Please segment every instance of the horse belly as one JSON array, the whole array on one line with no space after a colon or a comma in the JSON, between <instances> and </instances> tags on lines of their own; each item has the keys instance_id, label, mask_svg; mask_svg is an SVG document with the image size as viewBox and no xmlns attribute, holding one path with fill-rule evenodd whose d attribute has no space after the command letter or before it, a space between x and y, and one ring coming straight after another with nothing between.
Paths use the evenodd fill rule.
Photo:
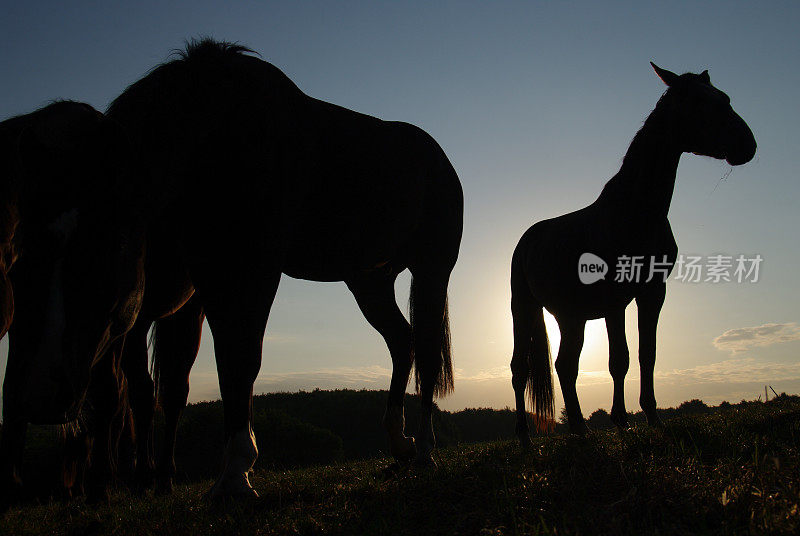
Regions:
<instances>
[{"instance_id":1,"label":"horse belly","mask_svg":"<svg viewBox=\"0 0 800 536\"><path fill-rule=\"evenodd\" d=\"M395 222L356 221L338 222L327 221L318 226L304 225L297 228L292 233L286 251L283 272L291 277L319 281L341 281L349 278L352 274L390 266L398 271L405 267L405 248L410 238L411 230L403 228Z\"/></svg>"}]
</instances>

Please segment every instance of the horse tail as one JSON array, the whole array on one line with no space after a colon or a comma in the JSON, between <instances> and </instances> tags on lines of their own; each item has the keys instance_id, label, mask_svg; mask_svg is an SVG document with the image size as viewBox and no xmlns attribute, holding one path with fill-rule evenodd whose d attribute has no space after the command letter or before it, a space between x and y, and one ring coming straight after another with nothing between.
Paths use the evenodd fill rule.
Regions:
<instances>
[{"instance_id":1,"label":"horse tail","mask_svg":"<svg viewBox=\"0 0 800 536\"><path fill-rule=\"evenodd\" d=\"M531 319L532 323L531 342L530 352L528 356L529 374L527 385L531 406L537 416L535 424L540 431L549 430L553 422L554 414L554 401L551 350L545 324L543 307L539 306L535 310Z\"/></svg>"},{"instance_id":2,"label":"horse tail","mask_svg":"<svg viewBox=\"0 0 800 536\"><path fill-rule=\"evenodd\" d=\"M434 376L433 395L442 398L454 390L454 380L452 360L452 351L449 321L448 301L446 295L442 320L441 339L439 357L438 361L425 366ZM409 299L409 314L412 334L411 357L415 370L415 379L417 391L419 391L421 383L420 367L415 358L415 338L416 331L415 312L419 304L419 289L415 282L415 278L412 277Z\"/></svg>"},{"instance_id":3,"label":"horse tail","mask_svg":"<svg viewBox=\"0 0 800 536\"><path fill-rule=\"evenodd\" d=\"M512 312L514 327L514 356L512 360L513 383L524 381L531 409L535 415L534 423L538 431L545 431L551 429L554 423L554 396L551 354L549 340L544 319L544 309L532 294L525 277L516 266L516 262L512 262ZM516 365L517 360L522 360L521 366ZM515 390L522 387L515 385Z\"/></svg>"},{"instance_id":4,"label":"horse tail","mask_svg":"<svg viewBox=\"0 0 800 536\"><path fill-rule=\"evenodd\" d=\"M151 350L151 354L150 373L153 381L154 389L154 401L155 407L159 407L160 397L160 384L162 365L164 350L164 343L163 338L160 334L159 326L160 322L158 320L152 323L148 345Z\"/></svg>"}]
</instances>

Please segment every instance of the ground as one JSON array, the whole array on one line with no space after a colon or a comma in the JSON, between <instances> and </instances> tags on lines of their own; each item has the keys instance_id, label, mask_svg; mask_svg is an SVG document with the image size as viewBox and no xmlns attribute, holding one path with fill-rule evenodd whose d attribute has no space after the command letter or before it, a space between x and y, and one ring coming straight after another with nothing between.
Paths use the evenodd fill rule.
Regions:
<instances>
[{"instance_id":1,"label":"ground","mask_svg":"<svg viewBox=\"0 0 800 536\"><path fill-rule=\"evenodd\" d=\"M714 412L668 420L664 431L639 425L627 432L597 431L585 438L563 435L534 438L532 450L524 452L512 441L460 445L436 451L437 469L398 468L385 458L285 471L258 470L251 479L261 498L240 502L209 502L203 495L212 481L199 481L177 486L173 496L134 496L126 491L116 491L107 505L87 505L81 500L12 507L0 520L0 534L415 534L797 534L800 529L800 403L796 397L781 397L768 403L752 402L723 407Z\"/></svg>"}]
</instances>

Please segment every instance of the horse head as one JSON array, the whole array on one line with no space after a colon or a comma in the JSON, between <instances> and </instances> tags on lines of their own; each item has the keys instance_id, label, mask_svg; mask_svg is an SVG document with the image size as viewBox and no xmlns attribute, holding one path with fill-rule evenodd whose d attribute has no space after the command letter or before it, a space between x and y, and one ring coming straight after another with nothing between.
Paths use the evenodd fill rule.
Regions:
<instances>
[{"instance_id":1,"label":"horse head","mask_svg":"<svg viewBox=\"0 0 800 536\"><path fill-rule=\"evenodd\" d=\"M662 99L676 115L679 142L683 151L725 160L732 165L740 165L749 162L756 153L756 142L752 132L746 122L732 109L729 96L712 85L708 71L704 71L700 74L688 73L677 75L650 62L658 77L669 87Z\"/></svg>"},{"instance_id":2,"label":"horse head","mask_svg":"<svg viewBox=\"0 0 800 536\"><path fill-rule=\"evenodd\" d=\"M125 190L129 146L120 128L88 105L63 101L33 113L19 133L16 147L18 176L14 178L17 194L18 223L12 243L18 255L8 273L14 294L5 399L30 422L61 423L76 416L89 383L92 367L114 341L130 328L138 312L143 292L144 229L141 221L130 207L134 204Z\"/></svg>"}]
</instances>

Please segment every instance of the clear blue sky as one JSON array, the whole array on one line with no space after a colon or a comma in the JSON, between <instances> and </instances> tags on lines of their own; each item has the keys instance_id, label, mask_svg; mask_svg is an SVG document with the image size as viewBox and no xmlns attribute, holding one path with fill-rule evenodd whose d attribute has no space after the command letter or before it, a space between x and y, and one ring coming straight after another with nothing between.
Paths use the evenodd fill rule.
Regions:
<instances>
[{"instance_id":1,"label":"clear blue sky","mask_svg":"<svg viewBox=\"0 0 800 536\"><path fill-rule=\"evenodd\" d=\"M9 2L3 6L0 26L0 118L28 112L56 98L83 100L102 110L118 94L191 36L207 35L243 43L286 72L306 93L377 117L414 123L430 132L447 152L463 183L466 198L463 249L451 283L450 298L457 378L455 394L439 403L446 408L513 405L508 365L512 345L508 283L511 252L523 231L535 221L574 210L591 202L618 168L627 146L664 89L649 67L650 60L679 73L709 69L713 83L731 95L733 106L752 127L760 147L755 160L720 182L730 167L714 160L688 155L682 158L670 216L682 254L760 254L764 259L758 284L670 283L659 334L656 393L662 407L695 397L711 402L756 397L768 383L778 391L800 392L800 328L797 231L800 221L797 159L799 115L797 103L800 11L798 3L710 2L519 2L245 2L233 3L191 2ZM381 339L365 322L344 285L301 282L284 278L270 319L257 391L350 387L387 388L390 359ZM599 407L610 408L611 391L604 324L589 323L578 391L586 414ZM192 376L192 400L219 396L209 332ZM635 305L628 310L628 329L633 361L627 387L629 408L638 409ZM713 344L727 330L765 326L738 332L740 344ZM407 276L398 281L399 301L407 299ZM7 348L5 340L0 348L3 369ZM552 321L551 342L559 340Z\"/></svg>"}]
</instances>

